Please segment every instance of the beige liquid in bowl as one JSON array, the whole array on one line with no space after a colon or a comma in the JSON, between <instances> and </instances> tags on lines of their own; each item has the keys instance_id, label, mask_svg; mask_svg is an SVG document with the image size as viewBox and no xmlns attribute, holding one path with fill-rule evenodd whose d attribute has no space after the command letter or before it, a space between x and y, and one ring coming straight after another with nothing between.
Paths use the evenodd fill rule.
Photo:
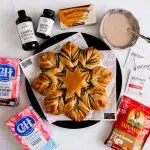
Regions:
<instances>
[{"instance_id":1,"label":"beige liquid in bowl","mask_svg":"<svg viewBox=\"0 0 150 150\"><path fill-rule=\"evenodd\" d=\"M112 14L108 16L104 19L103 27L103 31L106 38L109 42L110 44L115 46L117 47L121 47L126 46L132 42L133 37L133 33L130 32L126 29L131 28L129 29L133 30L133 28L131 23L125 15L117 13L113 13L115 14Z\"/></svg>"}]
</instances>

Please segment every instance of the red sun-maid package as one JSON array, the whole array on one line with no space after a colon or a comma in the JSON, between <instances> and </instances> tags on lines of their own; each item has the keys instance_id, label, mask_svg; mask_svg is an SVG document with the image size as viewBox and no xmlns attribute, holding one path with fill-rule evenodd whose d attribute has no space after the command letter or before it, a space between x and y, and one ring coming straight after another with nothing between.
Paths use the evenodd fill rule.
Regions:
<instances>
[{"instance_id":1,"label":"red sun-maid package","mask_svg":"<svg viewBox=\"0 0 150 150\"><path fill-rule=\"evenodd\" d=\"M11 106L17 106L19 103L19 93L20 77L20 71L19 64L20 60L18 59L12 59L4 58L0 58L0 105Z\"/></svg>"},{"instance_id":2,"label":"red sun-maid package","mask_svg":"<svg viewBox=\"0 0 150 150\"><path fill-rule=\"evenodd\" d=\"M112 130L110 135L106 141L105 142L106 145L116 150L141 150L148 137L150 134L150 107L148 107L126 96L123 96L120 104L118 110L117 121L114 122Z\"/></svg>"}]
</instances>

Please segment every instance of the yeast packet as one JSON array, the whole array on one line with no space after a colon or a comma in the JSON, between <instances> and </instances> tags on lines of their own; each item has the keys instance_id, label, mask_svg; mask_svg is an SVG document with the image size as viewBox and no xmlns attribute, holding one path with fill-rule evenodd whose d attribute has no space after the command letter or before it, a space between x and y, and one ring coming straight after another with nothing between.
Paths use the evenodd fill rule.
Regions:
<instances>
[{"instance_id":1,"label":"yeast packet","mask_svg":"<svg viewBox=\"0 0 150 150\"><path fill-rule=\"evenodd\" d=\"M136 70L139 71L150 71L150 57L146 57L148 58L143 58L135 59ZM149 73L150 75L150 72Z\"/></svg>"},{"instance_id":2,"label":"yeast packet","mask_svg":"<svg viewBox=\"0 0 150 150\"><path fill-rule=\"evenodd\" d=\"M133 94L137 96L143 96L147 97L147 93L145 92L146 90L147 85L149 78L149 74L146 72L141 72L132 70L130 73L130 74L126 88L126 91L124 92L131 94Z\"/></svg>"}]
</instances>

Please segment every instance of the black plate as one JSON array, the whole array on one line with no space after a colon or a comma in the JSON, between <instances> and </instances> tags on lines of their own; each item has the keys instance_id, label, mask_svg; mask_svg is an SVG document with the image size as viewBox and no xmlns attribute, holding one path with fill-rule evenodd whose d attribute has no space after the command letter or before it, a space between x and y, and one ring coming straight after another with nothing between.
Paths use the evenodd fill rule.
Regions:
<instances>
[{"instance_id":1,"label":"black plate","mask_svg":"<svg viewBox=\"0 0 150 150\"><path fill-rule=\"evenodd\" d=\"M99 122L100 121L82 121L79 123L77 123L73 121L57 121L53 123L53 124L61 127L74 129L87 127L95 124ZM59 42L68 37L76 33L77 32L67 32L69 33L65 33L57 35L48 40L38 48L35 52L35 54L42 51L46 48L51 46L52 45ZM88 34L82 33L82 34L86 41L89 47L92 46L98 49L105 50L110 50L110 48L103 42L99 39L93 36ZM28 96L30 100L31 104L36 111L42 118L46 119L35 97L29 84L27 80L26 81L26 88ZM116 85L117 99L118 100L120 94L122 83L122 75L120 66L118 60L117 61L117 75L116 77L117 81ZM108 118L111 118L115 116L109 114L105 116Z\"/></svg>"}]
</instances>

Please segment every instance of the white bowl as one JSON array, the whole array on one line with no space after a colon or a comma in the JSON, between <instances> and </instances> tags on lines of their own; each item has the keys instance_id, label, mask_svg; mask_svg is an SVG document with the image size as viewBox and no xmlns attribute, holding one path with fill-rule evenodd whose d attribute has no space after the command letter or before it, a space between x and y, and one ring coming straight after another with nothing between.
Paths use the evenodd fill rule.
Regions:
<instances>
[{"instance_id":1,"label":"white bowl","mask_svg":"<svg viewBox=\"0 0 150 150\"><path fill-rule=\"evenodd\" d=\"M103 18L100 24L100 35L103 41L112 49L124 49L132 46L135 45L136 42L138 38L138 36L134 35L133 34L133 38L131 42L132 43L127 44L129 45L121 46L116 46L110 43L107 39L103 31L103 26L105 18L112 14L117 13L125 15L129 20L131 23L133 27L133 31L137 33L140 33L140 29L139 24L137 20L132 13L126 10L122 9L112 9L108 11Z\"/></svg>"}]
</instances>

